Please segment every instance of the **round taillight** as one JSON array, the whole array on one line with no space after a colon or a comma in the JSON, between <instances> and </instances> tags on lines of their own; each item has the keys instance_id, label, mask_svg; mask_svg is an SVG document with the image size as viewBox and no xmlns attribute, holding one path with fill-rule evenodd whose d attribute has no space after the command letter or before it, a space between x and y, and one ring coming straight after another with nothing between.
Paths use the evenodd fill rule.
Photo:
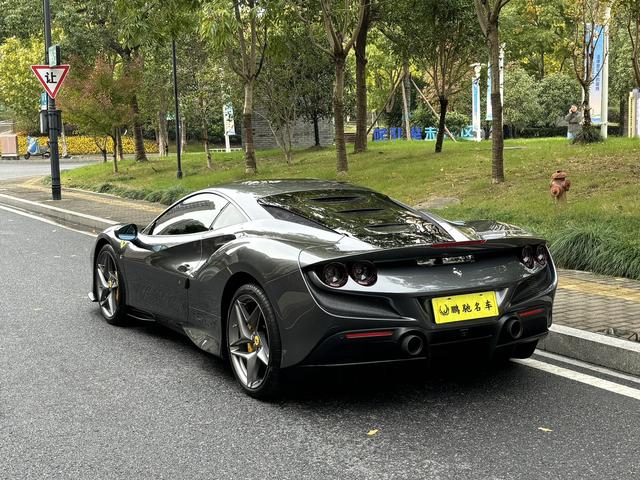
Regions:
<instances>
[{"instance_id":1,"label":"round taillight","mask_svg":"<svg viewBox=\"0 0 640 480\"><path fill-rule=\"evenodd\" d=\"M543 267L547 265L547 250L545 246L543 245L539 245L536 250L535 259L535 260L539 265Z\"/></svg>"},{"instance_id":2,"label":"round taillight","mask_svg":"<svg viewBox=\"0 0 640 480\"><path fill-rule=\"evenodd\" d=\"M361 285L366 286L370 286L374 284L377 280L377 272L376 268L374 264L370 262L357 262L352 264L350 270L351 278L356 282Z\"/></svg>"},{"instance_id":3,"label":"round taillight","mask_svg":"<svg viewBox=\"0 0 640 480\"><path fill-rule=\"evenodd\" d=\"M324 266L322 270L322 278L323 282L329 286L336 288L341 287L345 285L348 279L347 268L342 264L337 262L333 262Z\"/></svg>"},{"instance_id":4,"label":"round taillight","mask_svg":"<svg viewBox=\"0 0 640 480\"><path fill-rule=\"evenodd\" d=\"M521 254L521 261L525 266L526 267L530 269L534 267L534 253L532 247L527 245L527 246L523 247Z\"/></svg>"}]
</instances>

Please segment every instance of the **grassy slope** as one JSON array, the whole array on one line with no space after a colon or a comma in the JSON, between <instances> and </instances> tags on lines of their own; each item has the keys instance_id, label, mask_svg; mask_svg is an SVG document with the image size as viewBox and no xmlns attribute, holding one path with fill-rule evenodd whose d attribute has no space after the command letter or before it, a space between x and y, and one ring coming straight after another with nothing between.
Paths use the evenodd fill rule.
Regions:
<instances>
[{"instance_id":1,"label":"grassy slope","mask_svg":"<svg viewBox=\"0 0 640 480\"><path fill-rule=\"evenodd\" d=\"M505 164L507 182L493 186L490 181L490 143L446 143L443 154L434 155L432 142L371 143L369 153L349 156L350 172L342 179L376 189L411 204L416 204L433 197L459 197L461 205L444 209L440 213L449 218L492 218L524 226L545 236L552 242L556 259L565 266L640 279L640 188L640 142L626 139L611 139L603 144L588 146L571 146L564 139L506 141ZM214 155L215 170L206 170L204 155L193 153L184 156L185 177L179 185L175 177L175 159L153 160L146 164L123 162L120 175L113 176L110 164L101 164L63 173L64 185L103 191L168 203L186 192L211 185L245 178L241 153ZM286 165L279 151L260 152L258 159L260 173L256 178L335 178L335 156L332 149L298 151L292 165ZM548 189L551 172L561 168L567 171L573 184L566 207L555 207L550 198Z\"/></svg>"}]
</instances>

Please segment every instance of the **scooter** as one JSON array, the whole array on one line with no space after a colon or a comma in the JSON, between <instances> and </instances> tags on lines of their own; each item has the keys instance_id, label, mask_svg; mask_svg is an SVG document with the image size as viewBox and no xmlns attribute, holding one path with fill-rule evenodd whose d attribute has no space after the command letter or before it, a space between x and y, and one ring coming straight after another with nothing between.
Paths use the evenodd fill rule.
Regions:
<instances>
[{"instance_id":1,"label":"scooter","mask_svg":"<svg viewBox=\"0 0 640 480\"><path fill-rule=\"evenodd\" d=\"M27 151L24 157L25 159L29 159L33 155L37 156L41 155L45 158L49 158L50 154L49 147L47 141L47 146L44 147L40 146L38 138L27 136Z\"/></svg>"}]
</instances>

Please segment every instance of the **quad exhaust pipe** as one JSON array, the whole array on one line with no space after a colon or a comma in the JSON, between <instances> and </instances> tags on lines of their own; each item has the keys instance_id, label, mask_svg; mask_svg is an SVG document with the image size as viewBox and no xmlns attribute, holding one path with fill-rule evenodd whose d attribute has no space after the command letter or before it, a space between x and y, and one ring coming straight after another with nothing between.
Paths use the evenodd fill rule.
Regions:
<instances>
[{"instance_id":1,"label":"quad exhaust pipe","mask_svg":"<svg viewBox=\"0 0 640 480\"><path fill-rule=\"evenodd\" d=\"M404 352L411 356L416 356L423 352L424 347L424 343L423 338L419 336L414 334L409 334L404 336L401 342L401 347Z\"/></svg>"}]
</instances>

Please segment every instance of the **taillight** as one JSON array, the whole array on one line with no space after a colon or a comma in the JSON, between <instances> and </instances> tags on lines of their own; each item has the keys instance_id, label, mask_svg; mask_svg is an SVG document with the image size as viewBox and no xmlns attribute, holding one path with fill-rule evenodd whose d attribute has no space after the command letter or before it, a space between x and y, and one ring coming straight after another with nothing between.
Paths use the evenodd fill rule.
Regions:
<instances>
[{"instance_id":1,"label":"taillight","mask_svg":"<svg viewBox=\"0 0 640 480\"><path fill-rule=\"evenodd\" d=\"M520 258L521 261L525 266L526 267L530 269L534 267L534 253L532 247L527 245L528 246L523 247Z\"/></svg>"},{"instance_id":2,"label":"taillight","mask_svg":"<svg viewBox=\"0 0 640 480\"><path fill-rule=\"evenodd\" d=\"M546 266L548 261L547 256L547 250L545 246L543 245L539 245L536 250L535 259L535 260L539 265L543 267Z\"/></svg>"},{"instance_id":3,"label":"taillight","mask_svg":"<svg viewBox=\"0 0 640 480\"><path fill-rule=\"evenodd\" d=\"M357 262L352 264L350 270L351 278L357 283L363 286L370 286L374 284L377 280L377 273L376 268L374 264L370 262Z\"/></svg>"},{"instance_id":4,"label":"taillight","mask_svg":"<svg viewBox=\"0 0 640 480\"><path fill-rule=\"evenodd\" d=\"M324 283L331 287L338 288L344 286L348 280L348 276L346 267L341 263L336 262L332 262L324 266L322 270L322 279Z\"/></svg>"}]
</instances>

